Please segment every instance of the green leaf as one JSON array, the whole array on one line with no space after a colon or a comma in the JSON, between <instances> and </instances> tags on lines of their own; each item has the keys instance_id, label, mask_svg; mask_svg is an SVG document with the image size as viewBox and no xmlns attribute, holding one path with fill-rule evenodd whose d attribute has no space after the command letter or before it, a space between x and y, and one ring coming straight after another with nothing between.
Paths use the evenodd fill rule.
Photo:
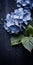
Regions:
<instances>
[{"instance_id":1,"label":"green leaf","mask_svg":"<svg viewBox=\"0 0 33 65\"><path fill-rule=\"evenodd\" d=\"M15 36L11 36L10 41L11 41L11 45L21 44L19 43L21 43L21 39L22 35L13 35Z\"/></svg>"},{"instance_id":2,"label":"green leaf","mask_svg":"<svg viewBox=\"0 0 33 65\"><path fill-rule=\"evenodd\" d=\"M20 36L11 36L10 41L11 41L11 45L17 45L21 43L22 43L23 47L24 46L30 53L33 48L33 37L26 37L22 35L18 35Z\"/></svg>"},{"instance_id":3,"label":"green leaf","mask_svg":"<svg viewBox=\"0 0 33 65\"><path fill-rule=\"evenodd\" d=\"M28 25L27 29L26 27L26 31L27 35L32 36L33 36L33 27L31 25Z\"/></svg>"},{"instance_id":4,"label":"green leaf","mask_svg":"<svg viewBox=\"0 0 33 65\"><path fill-rule=\"evenodd\" d=\"M21 41L23 45L27 50L31 52L31 51L33 48L33 37L23 37L25 38L21 39Z\"/></svg>"}]
</instances>

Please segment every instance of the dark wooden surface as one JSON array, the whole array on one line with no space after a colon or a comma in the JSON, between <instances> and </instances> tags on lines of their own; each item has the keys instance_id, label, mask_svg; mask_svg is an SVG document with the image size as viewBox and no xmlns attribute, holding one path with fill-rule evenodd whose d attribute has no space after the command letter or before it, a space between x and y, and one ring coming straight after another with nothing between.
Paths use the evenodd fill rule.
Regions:
<instances>
[{"instance_id":1,"label":"dark wooden surface","mask_svg":"<svg viewBox=\"0 0 33 65\"><path fill-rule=\"evenodd\" d=\"M0 22L2 22L0 26L0 63L2 63L3 65L4 61L6 65L29 65L27 64L31 65L30 64L32 65L33 61L33 53L30 54L22 45L23 44L20 44L15 46L11 46L10 41L10 37L8 33L4 30L3 25L3 21Z\"/></svg>"},{"instance_id":2,"label":"dark wooden surface","mask_svg":"<svg viewBox=\"0 0 33 65\"><path fill-rule=\"evenodd\" d=\"M3 25L4 21L1 20L2 19L4 19L6 15L6 13L11 11L12 10L13 11L16 6L14 5L16 4L14 0L0 0L0 4L1 6L0 7L0 65L3 65L1 64L6 65L33 65L32 62L33 64L33 52L32 50L31 54L20 44L15 46L11 46L10 41L10 35L4 30ZM8 9L7 10L7 8L8 8Z\"/></svg>"},{"instance_id":3,"label":"dark wooden surface","mask_svg":"<svg viewBox=\"0 0 33 65\"><path fill-rule=\"evenodd\" d=\"M15 0L0 0L0 19L3 18L4 19L7 13L11 13L12 10L13 12L16 7L16 3Z\"/></svg>"}]
</instances>

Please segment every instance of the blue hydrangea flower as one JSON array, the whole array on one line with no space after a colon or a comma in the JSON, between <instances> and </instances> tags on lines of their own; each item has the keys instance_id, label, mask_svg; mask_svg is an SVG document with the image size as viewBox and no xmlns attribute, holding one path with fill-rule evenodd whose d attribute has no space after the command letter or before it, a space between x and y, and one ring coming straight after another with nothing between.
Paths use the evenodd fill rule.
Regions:
<instances>
[{"instance_id":1,"label":"blue hydrangea flower","mask_svg":"<svg viewBox=\"0 0 33 65\"><path fill-rule=\"evenodd\" d=\"M4 20L8 21L4 23L4 27L7 31L8 32L11 34L15 34L13 33L17 34L25 30L26 28L26 27L32 19L31 18L31 12L30 11L33 7L33 0L16 0L17 5L18 9L15 9L13 13L11 11L11 14L7 14L6 17L6 19Z\"/></svg>"}]
</instances>

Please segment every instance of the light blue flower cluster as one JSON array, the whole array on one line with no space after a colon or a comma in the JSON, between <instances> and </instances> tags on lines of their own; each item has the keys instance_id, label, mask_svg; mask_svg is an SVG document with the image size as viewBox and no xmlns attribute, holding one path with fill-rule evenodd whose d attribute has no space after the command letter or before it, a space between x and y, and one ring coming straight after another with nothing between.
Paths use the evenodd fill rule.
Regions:
<instances>
[{"instance_id":1,"label":"light blue flower cluster","mask_svg":"<svg viewBox=\"0 0 33 65\"><path fill-rule=\"evenodd\" d=\"M21 6L25 7L29 7L31 10L33 7L33 0L16 0L17 6L17 7L21 7Z\"/></svg>"},{"instance_id":2,"label":"light blue flower cluster","mask_svg":"<svg viewBox=\"0 0 33 65\"><path fill-rule=\"evenodd\" d=\"M25 30L27 25L29 24L32 19L31 16L31 12L30 11L33 7L33 0L29 1L31 0L16 0L17 5L18 9L15 9L13 13L12 11L11 14L7 14L6 17L6 19L4 19L8 22L4 22L4 27L7 31L8 32L11 34L17 34L24 31Z\"/></svg>"}]
</instances>

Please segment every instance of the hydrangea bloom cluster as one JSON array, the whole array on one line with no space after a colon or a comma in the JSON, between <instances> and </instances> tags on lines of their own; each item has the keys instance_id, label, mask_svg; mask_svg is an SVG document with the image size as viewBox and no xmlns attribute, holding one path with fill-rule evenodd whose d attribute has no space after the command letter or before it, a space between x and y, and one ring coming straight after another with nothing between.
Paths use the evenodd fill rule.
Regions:
<instances>
[{"instance_id":1,"label":"hydrangea bloom cluster","mask_svg":"<svg viewBox=\"0 0 33 65\"><path fill-rule=\"evenodd\" d=\"M16 0L16 3L18 8L14 10L15 11L10 13L12 14L7 14L6 16L6 20L5 18L6 22L4 22L4 27L7 31L8 32L11 34L17 34L24 31L25 30L27 25L29 24L32 19L31 18L31 11L30 11L33 7L33 0Z\"/></svg>"}]
</instances>

